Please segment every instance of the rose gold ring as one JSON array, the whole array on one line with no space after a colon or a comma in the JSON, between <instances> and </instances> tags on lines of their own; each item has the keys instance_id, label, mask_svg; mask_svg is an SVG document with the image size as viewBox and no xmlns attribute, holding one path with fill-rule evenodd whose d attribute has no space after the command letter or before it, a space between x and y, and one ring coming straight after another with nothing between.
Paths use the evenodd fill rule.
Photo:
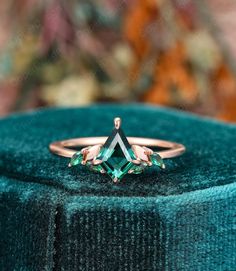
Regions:
<instances>
[{"instance_id":1,"label":"rose gold ring","mask_svg":"<svg viewBox=\"0 0 236 271\"><path fill-rule=\"evenodd\" d=\"M155 166L164 169L165 167L163 159L176 157L184 153L186 149L184 145L178 143L156 139L148 138L130 137L126 137L121 128L121 118L114 118L114 128L111 135L108 137L89 137L64 140L51 143L49 146L51 152L57 155L70 158L69 167L76 166L80 164L88 167L93 171L107 174L112 178L114 182L118 182L120 180L127 174L140 174L148 167Z\"/></svg>"}]
</instances>

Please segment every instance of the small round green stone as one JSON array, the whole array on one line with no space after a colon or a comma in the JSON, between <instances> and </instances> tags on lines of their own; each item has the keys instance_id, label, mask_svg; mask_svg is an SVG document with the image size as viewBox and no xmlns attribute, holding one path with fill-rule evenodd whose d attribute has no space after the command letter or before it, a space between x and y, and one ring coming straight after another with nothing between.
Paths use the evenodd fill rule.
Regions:
<instances>
[{"instance_id":1,"label":"small round green stone","mask_svg":"<svg viewBox=\"0 0 236 271\"><path fill-rule=\"evenodd\" d=\"M75 166L81 164L82 160L83 160L83 156L81 152L78 152L74 154L71 159L70 164L71 166Z\"/></svg>"},{"instance_id":2,"label":"small round green stone","mask_svg":"<svg viewBox=\"0 0 236 271\"><path fill-rule=\"evenodd\" d=\"M157 166L161 168L164 168L165 167L164 164L163 160L160 156L159 154L155 153L154 153L150 156L152 164Z\"/></svg>"}]
</instances>

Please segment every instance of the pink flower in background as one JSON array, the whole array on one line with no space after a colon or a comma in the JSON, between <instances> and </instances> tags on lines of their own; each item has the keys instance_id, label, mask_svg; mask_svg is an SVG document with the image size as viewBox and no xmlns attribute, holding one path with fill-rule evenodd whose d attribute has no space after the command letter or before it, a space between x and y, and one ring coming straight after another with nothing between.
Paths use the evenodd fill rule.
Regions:
<instances>
[{"instance_id":1,"label":"pink flower in background","mask_svg":"<svg viewBox=\"0 0 236 271\"><path fill-rule=\"evenodd\" d=\"M75 44L75 40L76 36L75 28L72 22L71 15L67 5L63 5L61 1L55 0L46 8L43 15L42 24L42 32L41 37L43 53L44 52L48 51L52 45L56 43L60 50L65 54L69 53Z\"/></svg>"}]
</instances>

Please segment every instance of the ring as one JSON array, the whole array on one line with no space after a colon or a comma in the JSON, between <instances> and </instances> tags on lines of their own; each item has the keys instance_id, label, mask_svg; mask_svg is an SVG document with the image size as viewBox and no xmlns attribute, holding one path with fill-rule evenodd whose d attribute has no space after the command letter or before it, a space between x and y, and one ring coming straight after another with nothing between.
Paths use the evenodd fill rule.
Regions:
<instances>
[{"instance_id":1,"label":"ring","mask_svg":"<svg viewBox=\"0 0 236 271\"><path fill-rule=\"evenodd\" d=\"M176 157L184 153L186 149L184 145L177 143L157 139L133 137L126 137L121 127L121 118L114 118L114 129L109 137L94 137L78 138L59 141L51 143L49 146L50 151L55 154L64 157L71 158L68 166L70 167L80 165L86 166L93 171L109 175L114 182L118 182L127 174L141 174L147 168L153 166L163 169L165 168L163 159Z\"/></svg>"}]
</instances>

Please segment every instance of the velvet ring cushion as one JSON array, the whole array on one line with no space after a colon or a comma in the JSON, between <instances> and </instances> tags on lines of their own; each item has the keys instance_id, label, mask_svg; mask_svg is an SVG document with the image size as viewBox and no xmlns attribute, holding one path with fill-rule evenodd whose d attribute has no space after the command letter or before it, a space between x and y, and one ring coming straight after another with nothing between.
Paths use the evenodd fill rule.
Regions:
<instances>
[{"instance_id":1,"label":"velvet ring cushion","mask_svg":"<svg viewBox=\"0 0 236 271\"><path fill-rule=\"evenodd\" d=\"M28 270L32 271L45 270L65 270L69 271L86 270L126 270L130 271L145 270L182 270L187 271L204 270L235 270L236 262L236 219L236 147L234 143L236 136L236 127L169 109L135 105L124 106L110 105L95 105L90 107L67 109L51 109L16 115L0 120L0 270ZM108 135L110 128L110 124L116 115L124 119L123 128L128 136L159 138L164 140L183 143L187 149L185 155L165 161L166 167L165 171L149 170L135 177L127 175L118 186L109 181L109 177L89 171L81 165L68 170L69 159L51 155L48 150L48 146L51 142L66 138L73 138L93 136L97 137Z\"/></svg>"}]
</instances>

